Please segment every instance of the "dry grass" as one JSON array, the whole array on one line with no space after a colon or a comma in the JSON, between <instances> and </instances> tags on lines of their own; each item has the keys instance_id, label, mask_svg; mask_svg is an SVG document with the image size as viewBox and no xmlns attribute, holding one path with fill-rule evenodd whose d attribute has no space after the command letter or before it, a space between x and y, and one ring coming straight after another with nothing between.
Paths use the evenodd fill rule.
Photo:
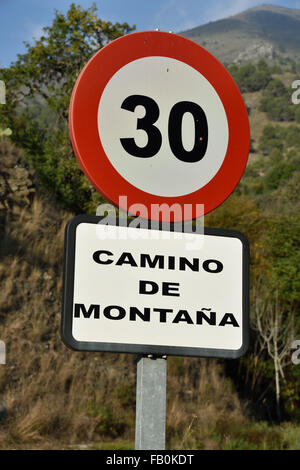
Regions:
<instances>
[{"instance_id":1,"label":"dry grass","mask_svg":"<svg viewBox=\"0 0 300 470\"><path fill-rule=\"evenodd\" d=\"M60 327L64 228L71 215L53 209L46 201L36 198L30 206L23 209L18 218L8 215L0 248L0 337L7 345L7 364L0 369L0 395L7 408L7 421L1 425L1 448L65 448L83 443L98 443L120 439L130 442L134 441L136 357L131 355L96 353L79 353L68 350L63 344L60 337ZM239 400L222 372L222 368L215 361L175 358L168 358L168 441L170 446L182 448L203 445L201 439L207 439L218 415L229 412L233 416L243 416Z\"/></svg>"},{"instance_id":2,"label":"dry grass","mask_svg":"<svg viewBox=\"0 0 300 470\"><path fill-rule=\"evenodd\" d=\"M7 419L0 426L0 448L62 448L96 442L98 446L104 446L115 440L129 443L134 441L135 413L136 355L73 352L67 349L61 341L60 332L64 228L72 215L59 210L49 201L44 200L36 195L30 202L18 203L6 212L0 242L0 339L6 342L7 364L0 367L0 396L7 409ZM171 445L184 447L190 445L195 433L196 422L207 423L205 429L209 429L217 411L214 403L221 403L226 381L216 363L189 359L169 358L168 405L168 439ZM8 170L20 160L22 154L7 142L2 142L0 149L4 166ZM229 394L221 408L225 410L231 398ZM238 398L234 398L234 407L239 408Z\"/></svg>"},{"instance_id":3,"label":"dry grass","mask_svg":"<svg viewBox=\"0 0 300 470\"><path fill-rule=\"evenodd\" d=\"M222 422L235 423L241 423L246 422L245 411L242 406L230 380L225 377L221 363L213 359L169 358L168 394L169 400L168 437L170 445L179 449L219 448L219 444L213 437L215 433L222 434Z\"/></svg>"},{"instance_id":4,"label":"dry grass","mask_svg":"<svg viewBox=\"0 0 300 470\"><path fill-rule=\"evenodd\" d=\"M7 350L7 364L0 367L0 397L7 409L7 419L0 424L0 449L55 449L88 448L108 449L133 448L135 427L136 355L74 352L67 349L61 341L60 330L64 228L71 215L54 208L52 204L36 197L31 204L24 207L17 215L13 212L7 214L0 245L0 339L6 342ZM170 357L168 361L167 416L167 445L169 449L220 449L232 446L238 448L259 445L255 436L259 435L267 449L277 440L264 429L251 427L245 415L245 411L230 380L225 376L222 364L216 360ZM294 440L295 432L289 431ZM243 429L250 438L241 433Z\"/></svg>"}]
</instances>

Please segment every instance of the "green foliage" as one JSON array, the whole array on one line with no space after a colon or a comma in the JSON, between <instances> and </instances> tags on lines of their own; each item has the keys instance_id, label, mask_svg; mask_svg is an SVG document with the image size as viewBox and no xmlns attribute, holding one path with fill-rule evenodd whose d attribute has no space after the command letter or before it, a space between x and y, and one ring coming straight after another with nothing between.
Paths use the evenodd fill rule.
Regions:
<instances>
[{"instance_id":1,"label":"green foliage","mask_svg":"<svg viewBox=\"0 0 300 470\"><path fill-rule=\"evenodd\" d=\"M287 148L291 147L300 148L300 136L299 127L294 126L290 126L286 128L284 134L285 141Z\"/></svg>"},{"instance_id":2,"label":"green foliage","mask_svg":"<svg viewBox=\"0 0 300 470\"><path fill-rule=\"evenodd\" d=\"M300 240L299 236L300 230L300 218L298 214L292 215L280 214L269 218L268 227L264 237L264 244L266 251L265 255L269 263L269 274L268 278L270 282L270 286L278 291L280 298L286 302L287 306L295 303L300 306Z\"/></svg>"},{"instance_id":3,"label":"green foliage","mask_svg":"<svg viewBox=\"0 0 300 470\"><path fill-rule=\"evenodd\" d=\"M122 406L126 408L130 408L134 409L136 401L136 393L135 389L133 385L128 383L121 383L115 387L113 394L114 396L118 400L121 405Z\"/></svg>"},{"instance_id":4,"label":"green foliage","mask_svg":"<svg viewBox=\"0 0 300 470\"><path fill-rule=\"evenodd\" d=\"M279 189L277 196L278 198L284 206L286 208L287 212L292 213L298 209L296 208L300 208L300 171L295 171L291 178L287 182L284 186Z\"/></svg>"},{"instance_id":5,"label":"green foliage","mask_svg":"<svg viewBox=\"0 0 300 470\"><path fill-rule=\"evenodd\" d=\"M265 90L264 95L264 96L268 97L272 97L279 98L286 92L286 88L284 85L279 79L276 78L271 80Z\"/></svg>"},{"instance_id":6,"label":"green foliage","mask_svg":"<svg viewBox=\"0 0 300 470\"><path fill-rule=\"evenodd\" d=\"M106 441L98 443L93 443L90 448L92 450L114 450L112 451L121 450L134 450L135 446L135 445L134 441L127 441L120 439L115 439L112 441L106 442Z\"/></svg>"},{"instance_id":7,"label":"green foliage","mask_svg":"<svg viewBox=\"0 0 300 470\"><path fill-rule=\"evenodd\" d=\"M282 152L284 148L284 144L281 137L280 132L281 129L277 127L277 128L271 125L267 125L263 130L262 134L259 141L259 148L263 153L263 154L267 155L271 153L273 149L276 149Z\"/></svg>"},{"instance_id":8,"label":"green foliage","mask_svg":"<svg viewBox=\"0 0 300 470\"><path fill-rule=\"evenodd\" d=\"M41 185L46 188L56 196L58 200L62 202L65 207L84 210L86 209L86 205L91 196L91 188L87 180L82 174L82 172L69 147L68 135L67 132L57 131L46 140L43 146L42 152L37 154L32 153L28 153L27 157L33 167Z\"/></svg>"},{"instance_id":9,"label":"green foliage","mask_svg":"<svg viewBox=\"0 0 300 470\"><path fill-rule=\"evenodd\" d=\"M284 126L268 124L263 130L258 145L258 150L262 155L248 164L247 168L240 186L240 193L254 197L259 202L261 207L270 210L272 204L276 203L276 207L282 211L287 213L291 210L290 197L288 197L286 189L289 188L293 193L293 204L300 203L300 194L296 180L294 175L299 173L300 167L300 134L299 129L296 125Z\"/></svg>"},{"instance_id":10,"label":"green foliage","mask_svg":"<svg viewBox=\"0 0 300 470\"><path fill-rule=\"evenodd\" d=\"M112 24L97 17L95 5L86 10L72 4L66 15L56 12L53 24L45 28L43 36L32 45L27 44L27 52L19 56L17 61L8 68L0 71L7 85L7 105L0 108L1 127L13 129L12 139L22 147L39 183L50 192L66 207L75 212L93 212L102 198L93 189L81 170L73 153L68 134L68 106L74 83L80 71L94 53L110 41L133 30L128 24ZM255 161L249 164L241 183L233 195L222 205L206 217L205 225L241 230L249 238L251 249L251 277L263 276L268 289L278 292L285 309L300 304L300 246L299 241L300 219L298 215L300 208L300 132L297 126L282 126L269 124L264 128L259 141ZM291 105L290 92L279 79L271 77L275 73L280 73L280 69L260 61L257 65L231 66L229 70L242 92L255 92L263 90L260 109L267 113L268 117L276 121L287 120L300 122L300 106ZM281 447L278 432L271 432L263 423L258 427L233 430L232 423L225 420L214 429L222 448L264 448ZM112 410L98 402L89 413L99 435L115 437L122 434L126 425L125 421L120 420L116 409ZM112 397L122 408L130 411L134 408L135 398L132 385L122 383L113 390ZM283 396L292 414L294 403L299 403L298 388L294 385L299 383L299 368L287 375L287 384L283 391ZM273 371L271 362L266 358L261 358L260 373L266 380L271 381ZM182 361L174 357L173 370L179 372L184 369ZM251 363L248 369L254 376L258 369ZM250 363L251 359L244 359Z\"/></svg>"},{"instance_id":11,"label":"green foliage","mask_svg":"<svg viewBox=\"0 0 300 470\"><path fill-rule=\"evenodd\" d=\"M105 406L101 406L97 407L93 404L89 412L90 416L94 419L97 424L95 429L97 433L103 436L113 438L119 437L124 432L125 426L120 420L115 417L113 411Z\"/></svg>"},{"instance_id":12,"label":"green foliage","mask_svg":"<svg viewBox=\"0 0 300 470\"><path fill-rule=\"evenodd\" d=\"M263 93L263 96L260 102L259 109L262 111L267 113L268 118L274 121L294 121L296 117L296 107L291 101L291 91L277 78L270 80Z\"/></svg>"},{"instance_id":13,"label":"green foliage","mask_svg":"<svg viewBox=\"0 0 300 470\"><path fill-rule=\"evenodd\" d=\"M43 29L43 36L32 45L26 42L27 53L18 56L18 60L7 69L1 71L7 86L7 106L1 108L0 120L14 130L12 137L15 142L24 148L26 156L43 186L53 193L65 207L75 212L95 211L95 203L101 199L95 192L86 179L75 158L68 136L68 111L71 94L78 75L88 60L101 48L109 42L133 30L127 23L113 23L101 20L97 15L95 5L87 9L72 4L65 16L57 11L51 25Z\"/></svg>"},{"instance_id":14,"label":"green foliage","mask_svg":"<svg viewBox=\"0 0 300 470\"><path fill-rule=\"evenodd\" d=\"M239 186L239 192L256 201L264 216L263 221L264 227L263 231L257 231L254 237L254 243L250 243L252 255L252 283L256 283L258 278L262 280L265 291L261 294L253 290L252 311L256 302L263 302L266 296L277 292L283 319L280 329L283 335L293 313L298 311L300 306L300 241L299 237L300 221L300 138L299 126L294 125L283 126L268 124L262 131L258 144L257 157L249 162L245 173ZM244 376L255 378L251 385L253 392L257 393L257 399L263 395L266 402L275 394L274 383L274 369L268 357L260 354L259 360L255 362L257 358L255 348L258 332L253 334L248 358L241 359L239 372L245 368ZM285 370L285 379L281 383L281 396L282 410L295 420L300 418L296 411L300 401L299 392L300 368L295 367L291 370L292 364L288 364L288 356ZM248 438L240 437L226 443L227 448L249 446ZM277 82L272 84L268 91L276 100L280 96L281 84ZM293 321L295 338L299 337L300 329L297 314ZM290 448L291 443L286 443L286 448ZM264 395L267 390L269 395ZM263 410L263 405L258 411Z\"/></svg>"},{"instance_id":15,"label":"green foliage","mask_svg":"<svg viewBox=\"0 0 300 470\"><path fill-rule=\"evenodd\" d=\"M226 419L226 417L222 417L214 424L213 437L218 443L220 449L229 450L261 450L284 449L290 448L288 440L283 439L283 436L279 427L271 426L265 421L255 423L255 422L242 423L240 422L231 422Z\"/></svg>"},{"instance_id":16,"label":"green foliage","mask_svg":"<svg viewBox=\"0 0 300 470\"><path fill-rule=\"evenodd\" d=\"M95 52L111 41L133 30L127 23L122 24L103 21L97 16L95 5L85 11L82 7L71 4L66 16L56 11L52 25L43 29L44 34L32 46L26 42L27 54L18 55L18 60L13 67L19 78L22 85L27 87L31 96L35 93L41 94L46 100L50 107L66 118L70 93L74 85L76 78L85 64Z\"/></svg>"},{"instance_id":17,"label":"green foliage","mask_svg":"<svg viewBox=\"0 0 300 470\"><path fill-rule=\"evenodd\" d=\"M236 82L241 92L251 92L258 91L265 88L268 84L271 78L270 72L271 72L268 66L265 62L262 61L256 66L252 64L248 64L238 67L237 65L233 65L229 67L229 71L233 78Z\"/></svg>"},{"instance_id":18,"label":"green foliage","mask_svg":"<svg viewBox=\"0 0 300 470\"><path fill-rule=\"evenodd\" d=\"M212 227L219 227L231 229L233 228L240 231L246 235L251 242L255 240L262 229L264 224L263 215L253 200L247 196L234 193L220 206L205 217L205 225Z\"/></svg>"},{"instance_id":19,"label":"green foliage","mask_svg":"<svg viewBox=\"0 0 300 470\"><path fill-rule=\"evenodd\" d=\"M274 190L278 188L282 184L290 178L297 169L300 169L300 160L296 163L285 161L281 161L273 165L267 172L264 177L264 186L266 191Z\"/></svg>"},{"instance_id":20,"label":"green foliage","mask_svg":"<svg viewBox=\"0 0 300 470\"><path fill-rule=\"evenodd\" d=\"M282 392L282 397L283 397L287 412L292 416L295 422L300 423L300 369L299 365L293 365L286 371L286 379L283 383ZM298 445L300 449L300 442L298 437Z\"/></svg>"},{"instance_id":21,"label":"green foliage","mask_svg":"<svg viewBox=\"0 0 300 470\"><path fill-rule=\"evenodd\" d=\"M268 125L264 127L262 134L259 140L259 150L265 155L270 155L274 149L278 150L282 152L288 149L293 148L299 150L300 146L300 135L299 128L293 125L287 126L289 127L284 127L277 125L268 124Z\"/></svg>"}]
</instances>

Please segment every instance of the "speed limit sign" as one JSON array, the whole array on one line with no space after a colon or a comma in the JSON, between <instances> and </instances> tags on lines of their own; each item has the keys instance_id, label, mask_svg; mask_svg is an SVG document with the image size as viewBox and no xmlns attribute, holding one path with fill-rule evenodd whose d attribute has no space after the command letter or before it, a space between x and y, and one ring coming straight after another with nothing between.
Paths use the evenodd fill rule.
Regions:
<instances>
[{"instance_id":1,"label":"speed limit sign","mask_svg":"<svg viewBox=\"0 0 300 470\"><path fill-rule=\"evenodd\" d=\"M144 204L151 214L151 204L189 204L192 208L188 218L197 218L199 205L204 204L204 213L208 213L219 205L231 194L243 174L248 158L250 138L248 115L241 95L237 86L223 65L207 51L192 41L172 33L151 31L130 34L115 40L97 52L83 69L75 85L71 99L69 116L71 141L77 158L90 183L107 199L118 206L121 194L127 196L127 205ZM182 210L182 221L185 216Z\"/></svg>"}]
</instances>

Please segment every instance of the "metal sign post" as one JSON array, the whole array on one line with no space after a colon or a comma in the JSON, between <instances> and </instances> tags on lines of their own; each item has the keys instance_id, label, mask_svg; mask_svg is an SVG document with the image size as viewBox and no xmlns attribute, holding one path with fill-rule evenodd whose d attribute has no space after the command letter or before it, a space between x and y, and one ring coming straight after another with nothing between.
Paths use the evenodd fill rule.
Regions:
<instances>
[{"instance_id":1,"label":"metal sign post","mask_svg":"<svg viewBox=\"0 0 300 470\"><path fill-rule=\"evenodd\" d=\"M147 356L139 359L137 366L136 406L135 450L165 450L165 445L166 404L166 383L167 363L166 356L158 357Z\"/></svg>"}]
</instances>

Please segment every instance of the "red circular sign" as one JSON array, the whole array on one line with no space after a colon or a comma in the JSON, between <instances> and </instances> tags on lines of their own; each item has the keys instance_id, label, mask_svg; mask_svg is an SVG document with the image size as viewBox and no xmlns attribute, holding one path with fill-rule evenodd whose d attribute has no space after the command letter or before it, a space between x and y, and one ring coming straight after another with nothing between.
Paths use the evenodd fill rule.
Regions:
<instances>
[{"instance_id":1,"label":"red circular sign","mask_svg":"<svg viewBox=\"0 0 300 470\"><path fill-rule=\"evenodd\" d=\"M172 33L150 31L130 34L113 41L96 53L86 65L79 76L71 96L69 119L71 140L77 158L85 174L91 183L105 198L126 211L135 213L138 207L146 207L139 213L148 219L177 221L193 219L209 212L218 206L231 194L243 174L248 158L250 139L249 122L246 108L237 86L223 65L207 51L192 41ZM163 205L172 209L165 212L156 210Z\"/></svg>"}]
</instances>

